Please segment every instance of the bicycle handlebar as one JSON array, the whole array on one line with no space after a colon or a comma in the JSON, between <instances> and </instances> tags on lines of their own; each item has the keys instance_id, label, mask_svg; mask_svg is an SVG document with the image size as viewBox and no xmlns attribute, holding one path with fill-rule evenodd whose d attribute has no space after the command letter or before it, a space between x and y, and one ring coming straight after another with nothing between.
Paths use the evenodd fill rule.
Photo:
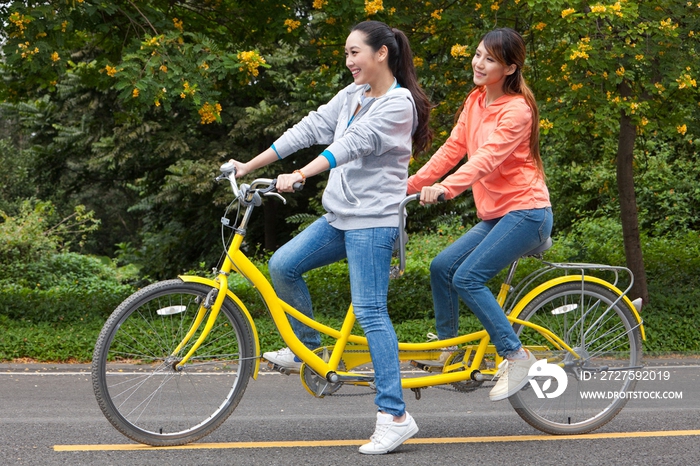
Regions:
<instances>
[{"instance_id":1,"label":"bicycle handlebar","mask_svg":"<svg viewBox=\"0 0 700 466\"><path fill-rule=\"evenodd\" d=\"M276 186L276 179L262 178L255 179L250 185L242 185L241 188L245 187L245 189L239 189L236 177L236 170L235 165L231 162L226 162L220 168L221 174L216 179L217 181L225 178L229 180L233 192L236 198L248 205L252 200L252 196L256 194L271 195L277 195L286 205L286 200L275 190ZM303 189L304 183L294 183L293 187L294 191L299 191Z\"/></svg>"}]
</instances>

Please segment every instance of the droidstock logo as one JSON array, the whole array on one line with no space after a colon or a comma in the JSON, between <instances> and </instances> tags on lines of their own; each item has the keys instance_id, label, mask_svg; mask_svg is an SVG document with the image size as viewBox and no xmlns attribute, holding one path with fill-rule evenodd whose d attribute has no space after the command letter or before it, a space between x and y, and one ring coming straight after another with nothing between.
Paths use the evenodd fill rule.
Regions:
<instances>
[{"instance_id":1,"label":"droidstock logo","mask_svg":"<svg viewBox=\"0 0 700 466\"><path fill-rule=\"evenodd\" d=\"M561 395L565 390L567 386L568 380L566 373L560 366L553 364L549 364L546 359L541 359L531 366L528 373L529 378L529 382L538 398L555 398ZM550 388L552 384L552 377L557 381L557 388L552 393L547 392ZM535 377L548 377L544 382L541 387L535 379Z\"/></svg>"}]
</instances>

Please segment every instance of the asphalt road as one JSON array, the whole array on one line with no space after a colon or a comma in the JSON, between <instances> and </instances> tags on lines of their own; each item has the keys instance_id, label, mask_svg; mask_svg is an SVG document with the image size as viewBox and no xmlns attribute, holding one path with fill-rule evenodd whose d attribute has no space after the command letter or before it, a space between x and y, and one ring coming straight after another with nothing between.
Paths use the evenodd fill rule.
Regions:
<instances>
[{"instance_id":1,"label":"asphalt road","mask_svg":"<svg viewBox=\"0 0 700 466\"><path fill-rule=\"evenodd\" d=\"M311 397L303 388L297 377L266 372L250 382L242 402L231 417L216 431L198 443L176 449L158 449L136 445L116 431L103 416L94 398L88 366L39 364L20 365L0 364L0 464L81 465L181 464L310 465L433 465L438 464L579 465L687 465L700 464L700 360L647 360L648 366L669 369L672 378L667 382L639 382L637 390L682 392L682 399L632 400L614 420L594 433L581 437L559 437L542 434L521 420L507 401L490 403L485 389L466 394L435 388L424 390L420 401L409 391L405 392L408 410L415 418L421 430L416 437L389 455L370 457L359 454L356 448L371 435L374 425L373 396L364 388L344 387L337 393L356 396L335 396L318 399Z\"/></svg>"}]
</instances>

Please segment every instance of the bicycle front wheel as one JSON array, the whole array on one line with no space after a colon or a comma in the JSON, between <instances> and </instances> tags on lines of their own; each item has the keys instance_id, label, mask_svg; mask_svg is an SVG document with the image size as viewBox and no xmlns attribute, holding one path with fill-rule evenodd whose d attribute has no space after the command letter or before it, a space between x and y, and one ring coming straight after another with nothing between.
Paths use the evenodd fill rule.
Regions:
<instances>
[{"instance_id":1,"label":"bicycle front wheel","mask_svg":"<svg viewBox=\"0 0 700 466\"><path fill-rule=\"evenodd\" d=\"M514 328L524 346L529 348L538 359L547 359L546 377L535 377L525 389L508 398L516 412L533 427L550 434L579 434L593 431L613 419L626 403L636 384L635 370L641 364L642 348L639 324L625 303L609 289L598 284L582 281L554 285L536 297L521 311L520 319L548 329L557 335L573 349L579 357L574 357L571 353L558 349L533 328L516 324ZM553 385L554 376L563 376Z\"/></svg>"},{"instance_id":2,"label":"bicycle front wheel","mask_svg":"<svg viewBox=\"0 0 700 466\"><path fill-rule=\"evenodd\" d=\"M255 360L253 335L248 321L236 304L227 298L206 340L181 369L175 367L199 336L204 323L180 350L174 353L192 327L193 321L212 287L170 279L151 285L130 296L115 310L103 327L94 350L92 366L92 382L97 401L105 416L118 431L138 442L155 446L183 445L203 437L221 425L237 406L247 385Z\"/></svg>"}]
</instances>

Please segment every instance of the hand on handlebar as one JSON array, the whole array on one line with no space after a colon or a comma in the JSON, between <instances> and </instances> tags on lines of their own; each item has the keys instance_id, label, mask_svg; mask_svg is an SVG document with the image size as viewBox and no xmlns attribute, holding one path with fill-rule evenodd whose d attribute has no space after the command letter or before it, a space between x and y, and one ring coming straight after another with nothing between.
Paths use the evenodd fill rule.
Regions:
<instances>
[{"instance_id":1,"label":"hand on handlebar","mask_svg":"<svg viewBox=\"0 0 700 466\"><path fill-rule=\"evenodd\" d=\"M441 201L444 201L446 192L445 188L439 184L435 184L431 186L425 186L421 189L420 198L420 205L434 204Z\"/></svg>"},{"instance_id":2,"label":"hand on handlebar","mask_svg":"<svg viewBox=\"0 0 700 466\"><path fill-rule=\"evenodd\" d=\"M276 190L279 192L293 192L298 189L300 185L303 185L304 179L300 173L296 172L295 173L278 175L276 183Z\"/></svg>"},{"instance_id":3,"label":"hand on handlebar","mask_svg":"<svg viewBox=\"0 0 700 466\"><path fill-rule=\"evenodd\" d=\"M236 175L236 178L240 178L246 175L252 171L247 167L247 164L236 161L237 160L230 159L228 163L232 163L235 167L236 171L235 177Z\"/></svg>"}]
</instances>

